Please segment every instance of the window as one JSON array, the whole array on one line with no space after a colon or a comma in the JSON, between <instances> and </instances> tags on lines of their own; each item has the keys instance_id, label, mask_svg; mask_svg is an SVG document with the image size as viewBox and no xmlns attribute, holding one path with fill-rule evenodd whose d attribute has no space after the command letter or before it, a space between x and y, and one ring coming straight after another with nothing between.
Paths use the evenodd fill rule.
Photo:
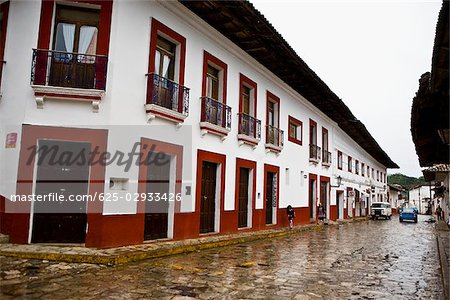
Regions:
<instances>
[{"instance_id":1,"label":"window","mask_svg":"<svg viewBox=\"0 0 450 300\"><path fill-rule=\"evenodd\" d=\"M180 85L184 85L185 55L186 42L185 38L165 25L153 18L151 25L150 59L149 62L149 73L154 73L163 78L171 80Z\"/></svg>"},{"instance_id":2,"label":"window","mask_svg":"<svg viewBox=\"0 0 450 300\"><path fill-rule=\"evenodd\" d=\"M355 160L355 174L357 174L358 176L359 172L359 161L357 160Z\"/></svg>"},{"instance_id":3,"label":"window","mask_svg":"<svg viewBox=\"0 0 450 300\"><path fill-rule=\"evenodd\" d=\"M372 178L375 179L375 172L374 168L370 169L372 170Z\"/></svg>"},{"instance_id":4,"label":"window","mask_svg":"<svg viewBox=\"0 0 450 300\"><path fill-rule=\"evenodd\" d=\"M331 154L328 150L329 145L328 136L328 131L326 128L322 127L322 162L325 164L331 164Z\"/></svg>"},{"instance_id":5,"label":"window","mask_svg":"<svg viewBox=\"0 0 450 300\"><path fill-rule=\"evenodd\" d=\"M379 175L379 171L377 169L377 181L380 181Z\"/></svg>"},{"instance_id":6,"label":"window","mask_svg":"<svg viewBox=\"0 0 450 300\"><path fill-rule=\"evenodd\" d=\"M226 103L226 96L227 92L226 88L227 84L227 65L222 61L206 51L204 51L203 74L202 97L207 97L221 103Z\"/></svg>"},{"instance_id":7,"label":"window","mask_svg":"<svg viewBox=\"0 0 450 300\"><path fill-rule=\"evenodd\" d=\"M288 119L289 121L288 129L289 131L289 135L288 137L289 141L293 142L297 144L302 145L302 122L299 120L291 116L290 115Z\"/></svg>"},{"instance_id":8,"label":"window","mask_svg":"<svg viewBox=\"0 0 450 300\"><path fill-rule=\"evenodd\" d=\"M310 145L316 145L317 147L317 123L314 121L310 119Z\"/></svg>"},{"instance_id":9,"label":"window","mask_svg":"<svg viewBox=\"0 0 450 300\"><path fill-rule=\"evenodd\" d=\"M367 177L370 178L371 177L370 172L370 166L367 165Z\"/></svg>"},{"instance_id":10,"label":"window","mask_svg":"<svg viewBox=\"0 0 450 300\"><path fill-rule=\"evenodd\" d=\"M240 113L242 113L250 116L255 117L256 113L257 101L257 94L256 90L258 85L253 81L244 75L240 73Z\"/></svg>"},{"instance_id":11,"label":"window","mask_svg":"<svg viewBox=\"0 0 450 300\"><path fill-rule=\"evenodd\" d=\"M255 145L257 144L261 137L261 120L256 119L257 99L257 84L253 81L244 75L240 73L240 94L239 111L238 140ZM244 136L250 137L252 139L245 138Z\"/></svg>"},{"instance_id":12,"label":"window","mask_svg":"<svg viewBox=\"0 0 450 300\"><path fill-rule=\"evenodd\" d=\"M341 151L338 151L337 154L337 166L339 170L342 170L343 166L343 156Z\"/></svg>"},{"instance_id":13,"label":"window","mask_svg":"<svg viewBox=\"0 0 450 300\"><path fill-rule=\"evenodd\" d=\"M280 102L280 98L271 93L272 92L267 91L267 99L266 106L267 104L266 121L267 124L266 129L266 143L269 144L274 145L278 147L283 147L283 131L279 129L279 120ZM273 148L269 146L268 148Z\"/></svg>"},{"instance_id":14,"label":"window","mask_svg":"<svg viewBox=\"0 0 450 300\"><path fill-rule=\"evenodd\" d=\"M352 157L350 156L348 156L348 171L351 172L352 172Z\"/></svg>"},{"instance_id":15,"label":"window","mask_svg":"<svg viewBox=\"0 0 450 300\"><path fill-rule=\"evenodd\" d=\"M363 163L361 163L361 176L363 176L364 178L365 174L365 164Z\"/></svg>"}]
</instances>

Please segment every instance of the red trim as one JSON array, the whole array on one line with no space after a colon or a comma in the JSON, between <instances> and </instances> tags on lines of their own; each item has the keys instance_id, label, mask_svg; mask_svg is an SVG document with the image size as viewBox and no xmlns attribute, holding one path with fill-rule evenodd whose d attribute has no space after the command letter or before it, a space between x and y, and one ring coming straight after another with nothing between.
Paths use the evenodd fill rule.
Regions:
<instances>
[{"instance_id":1,"label":"red trim","mask_svg":"<svg viewBox=\"0 0 450 300\"><path fill-rule=\"evenodd\" d=\"M313 212L317 206L318 198L318 187L317 189L318 182L317 177L319 177L315 174L309 173L308 180L308 208L311 209L310 204L311 204L310 201L312 195L311 184L310 184L312 179L313 180L315 181L315 190L316 192L315 199L313 199L313 206L314 204ZM314 215L316 224L318 220L318 215L316 210L315 217Z\"/></svg>"},{"instance_id":2,"label":"red trim","mask_svg":"<svg viewBox=\"0 0 450 300\"><path fill-rule=\"evenodd\" d=\"M28 163L32 149L36 144L39 139L48 139L72 141L81 141L91 143L91 149L101 153L105 153L107 148L107 140L108 130L87 129L55 127L31 125L23 125L19 160L19 164L16 188L16 194L21 195L31 195L33 191L34 166L34 162ZM9 204L11 209L11 233L10 238L12 243L28 243L31 202L17 202ZM85 245L88 247L97 247L101 245L102 238L100 228L94 224L101 222L103 207L103 203L97 199L88 203L87 214L88 230L86 236ZM89 187L89 194L95 199L94 194L104 192L105 172L105 165L98 163L91 165Z\"/></svg>"},{"instance_id":3,"label":"red trim","mask_svg":"<svg viewBox=\"0 0 450 300\"><path fill-rule=\"evenodd\" d=\"M365 164L361 162L361 176L363 176L364 178L365 174Z\"/></svg>"},{"instance_id":4,"label":"red trim","mask_svg":"<svg viewBox=\"0 0 450 300\"><path fill-rule=\"evenodd\" d=\"M252 187L252 193L250 201L252 202L252 228L255 228L256 221L254 211L255 211L256 191L257 163L254 161L238 158L236 158L236 164L235 197L235 206L233 219L228 221L224 220L224 222L233 224L233 228L238 229L238 224L239 202L239 192L240 172L240 168L246 168L252 170L252 180L253 178Z\"/></svg>"},{"instance_id":5,"label":"red trim","mask_svg":"<svg viewBox=\"0 0 450 300\"><path fill-rule=\"evenodd\" d=\"M244 85L249 87L249 88L253 90L254 95L253 99L254 109L254 115L251 116L255 118L256 118L257 112L257 86L256 82L253 81L241 73L240 72L240 76L239 81L240 79L239 88L239 112L242 113L242 88Z\"/></svg>"},{"instance_id":6,"label":"red trim","mask_svg":"<svg viewBox=\"0 0 450 300\"><path fill-rule=\"evenodd\" d=\"M337 166L339 170L342 170L343 166L343 156L342 152L338 150L337 153ZM339 159L340 157L340 162L341 162L339 166Z\"/></svg>"},{"instance_id":7,"label":"red trim","mask_svg":"<svg viewBox=\"0 0 450 300\"><path fill-rule=\"evenodd\" d=\"M279 167L274 165L264 164L264 187L263 185L264 190L263 197L264 195L263 201L264 219L264 223L262 224L265 224L266 206L266 191L267 177L267 173L271 172L272 173L276 173L277 175L277 193L276 197L277 201L276 208L277 212L276 223L273 224L275 224L279 223L280 219L279 204L279 194L280 178ZM265 225L269 225L271 224L267 224Z\"/></svg>"},{"instance_id":8,"label":"red trim","mask_svg":"<svg viewBox=\"0 0 450 300\"><path fill-rule=\"evenodd\" d=\"M280 98L275 95L269 91L267 89L266 98L266 125L268 125L269 121L268 106L270 101L271 102L275 103L278 105L277 118L277 128L280 128ZM255 110L256 112L256 109Z\"/></svg>"},{"instance_id":9,"label":"red trim","mask_svg":"<svg viewBox=\"0 0 450 300\"><path fill-rule=\"evenodd\" d=\"M101 100L101 97L99 96L88 96L73 94L69 94L49 93L41 92L37 92L36 91L35 96L43 96L50 97L61 98L76 99L88 101L95 100Z\"/></svg>"},{"instance_id":10,"label":"red trim","mask_svg":"<svg viewBox=\"0 0 450 300\"><path fill-rule=\"evenodd\" d=\"M303 126L302 121L299 120L289 115L288 118L288 140L299 145L302 145L302 140ZM291 123L295 124L295 125L300 127L300 139L292 138L290 135L290 125Z\"/></svg>"},{"instance_id":11,"label":"red trim","mask_svg":"<svg viewBox=\"0 0 450 300\"><path fill-rule=\"evenodd\" d=\"M311 119L309 119L310 126L309 131L310 135L309 140L310 145L316 145L318 144L317 131L317 123ZM315 135L316 140L314 143L313 138ZM313 133L315 134L312 134Z\"/></svg>"},{"instance_id":12,"label":"red trim","mask_svg":"<svg viewBox=\"0 0 450 300\"><path fill-rule=\"evenodd\" d=\"M0 11L2 14L2 19L0 37L1 35L0 44L0 87L1 85L2 73L4 65L3 60L4 62L4 53L6 41L7 29L8 20L9 6L9 1L0 4Z\"/></svg>"},{"instance_id":13,"label":"red trim","mask_svg":"<svg viewBox=\"0 0 450 300\"><path fill-rule=\"evenodd\" d=\"M149 61L148 72L151 73L155 72L155 54L156 50L158 33L162 33L172 40L177 43L180 48L179 67L179 73L178 84L184 85L185 65L186 41L184 37L168 27L154 18L152 18L151 23L151 29Z\"/></svg>"},{"instance_id":14,"label":"red trim","mask_svg":"<svg viewBox=\"0 0 450 300\"><path fill-rule=\"evenodd\" d=\"M206 95L206 88L207 70L208 64L211 64L218 68L220 69L218 70L223 72L222 83L222 100L221 102L225 104L227 103L227 64L222 61L205 50L204 51L203 67L202 88L202 96L205 97Z\"/></svg>"},{"instance_id":15,"label":"red trim","mask_svg":"<svg viewBox=\"0 0 450 300\"><path fill-rule=\"evenodd\" d=\"M221 233L224 226L227 230L226 221L227 223L224 209L225 193L225 184L226 156L222 154L201 150L199 148L197 155L197 163L196 186L196 203L195 214L196 222L191 229L194 233L195 231L198 236L200 231L200 220L201 198L201 192L202 188L201 184L202 178L202 165L203 161L212 162L221 165L220 184L220 224L220 228L215 229Z\"/></svg>"},{"instance_id":16,"label":"red trim","mask_svg":"<svg viewBox=\"0 0 450 300\"><path fill-rule=\"evenodd\" d=\"M329 147L328 148L329 144L329 140L328 131L326 128L322 127L322 151L328 151ZM327 146L325 149L325 134L327 134L326 145Z\"/></svg>"},{"instance_id":17,"label":"red trim","mask_svg":"<svg viewBox=\"0 0 450 300\"><path fill-rule=\"evenodd\" d=\"M355 160L355 174L358 175L359 173L359 160Z\"/></svg>"},{"instance_id":18,"label":"red trim","mask_svg":"<svg viewBox=\"0 0 450 300\"><path fill-rule=\"evenodd\" d=\"M352 172L352 157L350 156L348 156L348 172Z\"/></svg>"}]
</instances>

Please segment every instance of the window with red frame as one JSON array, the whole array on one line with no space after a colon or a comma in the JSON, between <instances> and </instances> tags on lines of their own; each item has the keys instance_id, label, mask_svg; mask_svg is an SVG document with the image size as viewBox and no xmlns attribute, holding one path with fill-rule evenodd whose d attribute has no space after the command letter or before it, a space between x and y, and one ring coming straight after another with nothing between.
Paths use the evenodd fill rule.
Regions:
<instances>
[{"instance_id":1,"label":"window with red frame","mask_svg":"<svg viewBox=\"0 0 450 300\"><path fill-rule=\"evenodd\" d=\"M202 97L207 97L216 101L222 103L226 104L227 86L227 65L222 61L206 51L204 51L203 72Z\"/></svg>"},{"instance_id":2,"label":"window with red frame","mask_svg":"<svg viewBox=\"0 0 450 300\"><path fill-rule=\"evenodd\" d=\"M377 169L377 181L380 181L379 175L379 171Z\"/></svg>"},{"instance_id":3,"label":"window with red frame","mask_svg":"<svg viewBox=\"0 0 450 300\"><path fill-rule=\"evenodd\" d=\"M253 81L244 75L240 73L240 99L239 112L248 116L255 117L256 115L257 91L256 93L257 88L257 84Z\"/></svg>"},{"instance_id":4,"label":"window with red frame","mask_svg":"<svg viewBox=\"0 0 450 300\"><path fill-rule=\"evenodd\" d=\"M352 172L352 157L350 156L348 156L348 171L351 172Z\"/></svg>"},{"instance_id":5,"label":"window with red frame","mask_svg":"<svg viewBox=\"0 0 450 300\"><path fill-rule=\"evenodd\" d=\"M363 176L364 178L365 174L365 164L363 163L361 163L361 176Z\"/></svg>"},{"instance_id":6,"label":"window with red frame","mask_svg":"<svg viewBox=\"0 0 450 300\"><path fill-rule=\"evenodd\" d=\"M359 161L357 160L355 160L355 174L357 174L358 176L359 172Z\"/></svg>"},{"instance_id":7,"label":"window with red frame","mask_svg":"<svg viewBox=\"0 0 450 300\"><path fill-rule=\"evenodd\" d=\"M341 151L337 151L337 165L338 169L342 170L343 166L343 155Z\"/></svg>"},{"instance_id":8,"label":"window with red frame","mask_svg":"<svg viewBox=\"0 0 450 300\"><path fill-rule=\"evenodd\" d=\"M367 165L367 177L370 178L371 177L370 170L370 166Z\"/></svg>"},{"instance_id":9,"label":"window with red frame","mask_svg":"<svg viewBox=\"0 0 450 300\"><path fill-rule=\"evenodd\" d=\"M297 144L302 145L302 122L299 120L291 116L289 116L288 121L289 122L288 127L289 132L288 136L288 140Z\"/></svg>"}]
</instances>

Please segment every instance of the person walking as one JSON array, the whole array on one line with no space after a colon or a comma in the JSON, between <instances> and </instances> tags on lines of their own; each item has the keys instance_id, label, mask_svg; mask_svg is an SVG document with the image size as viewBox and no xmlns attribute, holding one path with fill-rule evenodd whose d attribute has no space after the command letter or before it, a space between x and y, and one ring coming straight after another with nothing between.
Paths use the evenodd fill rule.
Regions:
<instances>
[{"instance_id":1,"label":"person walking","mask_svg":"<svg viewBox=\"0 0 450 300\"><path fill-rule=\"evenodd\" d=\"M322 207L321 203L319 203L318 210L318 217L320 221L320 223L324 223L324 219L325 215L323 205Z\"/></svg>"},{"instance_id":2,"label":"person walking","mask_svg":"<svg viewBox=\"0 0 450 300\"><path fill-rule=\"evenodd\" d=\"M289 222L290 229L292 230L293 228L293 220L295 217L295 212L291 205L288 205L287 208L287 214Z\"/></svg>"},{"instance_id":3,"label":"person walking","mask_svg":"<svg viewBox=\"0 0 450 300\"><path fill-rule=\"evenodd\" d=\"M439 204L438 207L437 206L436 211L437 219L440 220L442 219L442 209Z\"/></svg>"}]
</instances>

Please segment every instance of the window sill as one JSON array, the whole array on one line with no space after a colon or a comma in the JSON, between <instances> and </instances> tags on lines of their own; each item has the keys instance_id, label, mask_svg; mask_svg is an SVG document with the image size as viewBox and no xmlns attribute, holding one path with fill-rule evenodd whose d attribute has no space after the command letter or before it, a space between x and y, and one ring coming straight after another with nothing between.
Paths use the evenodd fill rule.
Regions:
<instances>
[{"instance_id":1,"label":"window sill","mask_svg":"<svg viewBox=\"0 0 450 300\"><path fill-rule=\"evenodd\" d=\"M322 162L322 165L328 168L331 166L331 163L327 162Z\"/></svg>"},{"instance_id":2,"label":"window sill","mask_svg":"<svg viewBox=\"0 0 450 300\"><path fill-rule=\"evenodd\" d=\"M202 136L206 135L207 133L214 134L219 136L224 140L227 136L230 131L230 129L211 123L207 122L200 122L200 127Z\"/></svg>"},{"instance_id":3,"label":"window sill","mask_svg":"<svg viewBox=\"0 0 450 300\"><path fill-rule=\"evenodd\" d=\"M318 164L320 161L320 159L316 158L309 158L309 162L311 163Z\"/></svg>"},{"instance_id":4,"label":"window sill","mask_svg":"<svg viewBox=\"0 0 450 300\"><path fill-rule=\"evenodd\" d=\"M31 85L35 95L36 105L38 109L44 109L44 101L48 99L65 100L69 100L85 102L91 102L93 110L96 114L99 110L99 105L104 96L105 91L101 90L91 89L83 89L73 88L59 87L49 86Z\"/></svg>"},{"instance_id":5,"label":"window sill","mask_svg":"<svg viewBox=\"0 0 450 300\"><path fill-rule=\"evenodd\" d=\"M153 120L157 117L176 123L178 126L182 126L181 125L187 117L187 115L178 112L155 104L146 104L145 107L148 120L147 120L149 124Z\"/></svg>"}]
</instances>

